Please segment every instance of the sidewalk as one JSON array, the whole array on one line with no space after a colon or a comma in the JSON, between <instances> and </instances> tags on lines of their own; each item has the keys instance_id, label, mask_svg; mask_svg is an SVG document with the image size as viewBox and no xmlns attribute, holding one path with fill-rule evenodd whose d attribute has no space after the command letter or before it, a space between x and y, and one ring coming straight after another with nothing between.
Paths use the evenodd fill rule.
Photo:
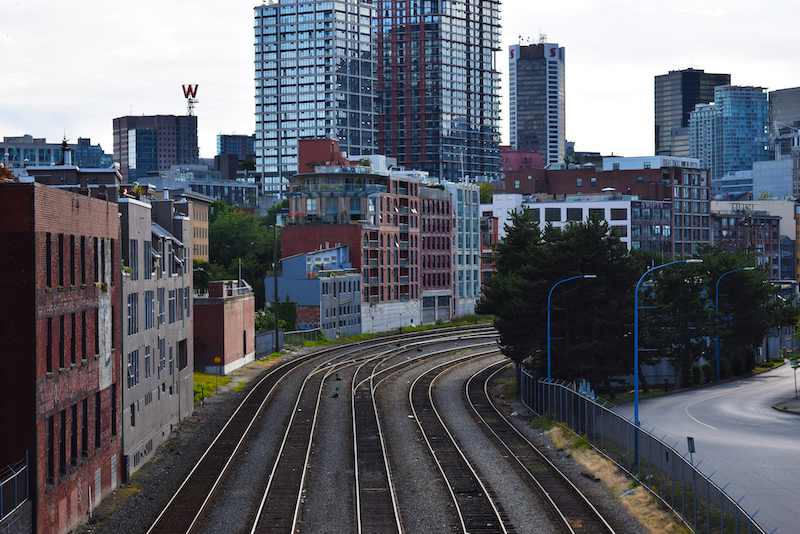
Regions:
<instances>
[{"instance_id":1,"label":"sidewalk","mask_svg":"<svg viewBox=\"0 0 800 534\"><path fill-rule=\"evenodd\" d=\"M800 415L800 399L795 399L794 397L790 397L790 398L773 406L776 410L784 412L788 412Z\"/></svg>"}]
</instances>

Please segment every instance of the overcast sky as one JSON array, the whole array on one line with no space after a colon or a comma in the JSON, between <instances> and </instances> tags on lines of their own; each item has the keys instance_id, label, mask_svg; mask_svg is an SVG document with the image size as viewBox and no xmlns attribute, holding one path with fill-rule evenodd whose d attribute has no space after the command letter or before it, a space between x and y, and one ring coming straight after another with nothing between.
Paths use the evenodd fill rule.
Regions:
<instances>
[{"instance_id":1,"label":"overcast sky","mask_svg":"<svg viewBox=\"0 0 800 534\"><path fill-rule=\"evenodd\" d=\"M28 134L57 142L65 135L72 142L85 136L112 153L112 118L126 115L185 114L186 106L181 84L199 84L197 108L201 157L214 157L217 133L253 134L254 130L253 9L257 1L181 0L28 0L4 2L0 37L0 137ZM800 72L793 22L800 18L800 2L762 4L740 0L722 2L626 0L562 0L558 2L507 0L501 4L503 38L496 65L503 75L501 98L503 143L507 143L508 92L506 82L508 45L537 41L540 33L566 49L566 139L576 142L576 149L630 156L653 154L653 76L692 67L715 73L731 73L733 84L761 86L772 90L800 86Z\"/></svg>"}]
</instances>

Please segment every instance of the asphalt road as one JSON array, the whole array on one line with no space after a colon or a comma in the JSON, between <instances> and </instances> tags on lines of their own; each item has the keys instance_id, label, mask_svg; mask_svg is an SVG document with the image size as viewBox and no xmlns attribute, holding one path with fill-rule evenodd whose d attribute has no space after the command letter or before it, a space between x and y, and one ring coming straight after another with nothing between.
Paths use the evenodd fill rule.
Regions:
<instances>
[{"instance_id":1,"label":"asphalt road","mask_svg":"<svg viewBox=\"0 0 800 534\"><path fill-rule=\"evenodd\" d=\"M720 488L729 483L725 491L737 501L744 496L740 504L751 516L757 512L755 518L768 534L777 528L776 534L794 534L800 532L800 414L777 411L773 406L794 396L793 370L787 364L768 372L744 379L686 392L641 401L639 414L642 427L649 430L655 427L654 434L673 446L682 454L687 452L687 436L693 436L695 443L694 463L707 476L715 472L712 479ZM633 404L619 407L632 417Z\"/></svg>"}]
</instances>

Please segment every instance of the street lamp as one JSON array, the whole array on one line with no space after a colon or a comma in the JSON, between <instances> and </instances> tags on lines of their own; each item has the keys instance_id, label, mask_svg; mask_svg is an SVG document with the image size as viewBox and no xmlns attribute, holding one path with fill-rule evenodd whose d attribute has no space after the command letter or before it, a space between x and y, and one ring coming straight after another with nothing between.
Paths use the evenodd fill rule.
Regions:
<instances>
[{"instance_id":1,"label":"street lamp","mask_svg":"<svg viewBox=\"0 0 800 534\"><path fill-rule=\"evenodd\" d=\"M551 306L550 304L553 291L559 284L576 279L592 279L596 278L596 274L588 274L584 275L579 275L558 281L552 287L548 295L547 306L547 375L548 383L551 379L551 351L550 347L551 343Z\"/></svg>"},{"instance_id":2,"label":"street lamp","mask_svg":"<svg viewBox=\"0 0 800 534\"><path fill-rule=\"evenodd\" d=\"M651 268L643 274L637 283L635 291L634 328L634 418L635 426L641 426L638 415L639 409L639 376L638 372L639 358L638 321L638 298L640 287L647 275L656 270L672 265L683 263L702 263L703 259L688 259L684 260L677 260ZM637 434L637 446L636 457L638 462L638 431Z\"/></svg>"},{"instance_id":3,"label":"street lamp","mask_svg":"<svg viewBox=\"0 0 800 534\"><path fill-rule=\"evenodd\" d=\"M739 271L751 271L756 268L752 266L739 268L724 272L717 280L715 291L715 309L718 315L719 309L718 301L719 295L719 284L723 277L728 274ZM720 347L719 334L717 331L715 342L716 373L717 382L720 380ZM719 322L718 316L716 321Z\"/></svg>"},{"instance_id":4,"label":"street lamp","mask_svg":"<svg viewBox=\"0 0 800 534\"><path fill-rule=\"evenodd\" d=\"M279 315L278 276L277 272L278 266L277 241L277 236L279 225L275 224L273 227L273 270L274 292L274 352L278 353L280 352L279 339Z\"/></svg>"}]
</instances>

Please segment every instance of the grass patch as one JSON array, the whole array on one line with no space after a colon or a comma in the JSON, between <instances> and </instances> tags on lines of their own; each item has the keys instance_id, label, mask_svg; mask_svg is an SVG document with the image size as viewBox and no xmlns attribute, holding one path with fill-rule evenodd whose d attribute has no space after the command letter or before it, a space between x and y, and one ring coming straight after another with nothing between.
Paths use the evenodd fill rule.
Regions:
<instances>
[{"instance_id":1,"label":"grass patch","mask_svg":"<svg viewBox=\"0 0 800 534\"><path fill-rule=\"evenodd\" d=\"M248 382L241 382L231 389L231 391L236 392L242 391L246 386L247 386Z\"/></svg>"},{"instance_id":2,"label":"grass patch","mask_svg":"<svg viewBox=\"0 0 800 534\"><path fill-rule=\"evenodd\" d=\"M673 516L659 507L648 491L643 487L623 474L614 464L588 447L588 441L583 447L580 442L586 438L579 438L559 425L554 425L551 429L545 432L551 439L556 447L564 450L582 467L601 480L612 493L616 495L629 514L636 519L652 534L690 534L687 530L675 520ZM619 497L633 487L634 491L624 497Z\"/></svg>"},{"instance_id":3,"label":"grass patch","mask_svg":"<svg viewBox=\"0 0 800 534\"><path fill-rule=\"evenodd\" d=\"M634 392L631 390L630 392L618 393L614 399L611 399L607 393L600 394L598 397L615 405L619 405L634 401ZM646 393L642 391L639 392L639 400L648 398L657 397L665 395L663 390L652 390Z\"/></svg>"},{"instance_id":4,"label":"grass patch","mask_svg":"<svg viewBox=\"0 0 800 534\"><path fill-rule=\"evenodd\" d=\"M198 402L202 400L203 396L208 397L214 394L216 391L217 379L219 388L231 381L231 377L227 376L218 376L215 374L210 374L195 372L194 374L194 402Z\"/></svg>"},{"instance_id":5,"label":"grass patch","mask_svg":"<svg viewBox=\"0 0 800 534\"><path fill-rule=\"evenodd\" d=\"M537 416L529 423L532 428L539 430L543 432L547 432L555 426L553 419L552 414L547 414L544 416Z\"/></svg>"},{"instance_id":6,"label":"grass patch","mask_svg":"<svg viewBox=\"0 0 800 534\"><path fill-rule=\"evenodd\" d=\"M761 372L769 370L783 364L785 360L782 358L772 358L764 362L757 362L753 372Z\"/></svg>"},{"instance_id":7,"label":"grass patch","mask_svg":"<svg viewBox=\"0 0 800 534\"><path fill-rule=\"evenodd\" d=\"M504 385L503 389L505 395L509 396L513 396L518 394L518 389L517 382L516 378L510 378Z\"/></svg>"}]
</instances>

